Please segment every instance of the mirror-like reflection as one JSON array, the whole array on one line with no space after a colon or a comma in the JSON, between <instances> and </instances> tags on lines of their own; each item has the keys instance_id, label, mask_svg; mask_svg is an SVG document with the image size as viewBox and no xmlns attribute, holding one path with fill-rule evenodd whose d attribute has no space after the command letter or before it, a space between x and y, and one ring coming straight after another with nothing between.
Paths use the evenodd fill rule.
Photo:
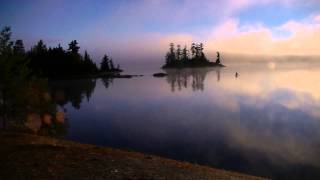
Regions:
<instances>
[{"instance_id":1,"label":"mirror-like reflection","mask_svg":"<svg viewBox=\"0 0 320 180\"><path fill-rule=\"evenodd\" d=\"M320 178L320 130L320 87L318 80L320 73L320 64L316 62L303 61L299 62L256 62L226 63L229 67L220 69L201 69L167 70L168 76L164 78L154 78L150 76L127 79L70 80L51 83L49 89L53 100L55 100L64 114L41 115L41 122L37 114L28 115L28 119L36 119L29 126L35 129L49 125L50 120L57 123L59 118L64 119L65 129L65 138L80 142L114 147L159 155L171 158L203 164L219 168L278 179L315 179Z\"/></svg>"},{"instance_id":2,"label":"mirror-like reflection","mask_svg":"<svg viewBox=\"0 0 320 180\"><path fill-rule=\"evenodd\" d=\"M192 90L195 91L203 91L204 89L204 81L206 77L209 72L214 71L217 73L217 81L220 81L220 69L222 68L188 68L186 69L166 69L165 71L168 75L166 79L167 79L167 81L170 85L172 93L173 92L177 91L175 90L181 91L182 88L187 88L191 86Z\"/></svg>"},{"instance_id":3,"label":"mirror-like reflection","mask_svg":"<svg viewBox=\"0 0 320 180\"><path fill-rule=\"evenodd\" d=\"M93 92L96 85L96 80L94 79L83 79L81 80L74 80L70 81L70 80L63 81L59 81L51 82L50 85L50 90L54 100L57 104L63 107L69 102L71 102L72 106L77 109L80 109L82 101L85 96L88 102Z\"/></svg>"}]
</instances>

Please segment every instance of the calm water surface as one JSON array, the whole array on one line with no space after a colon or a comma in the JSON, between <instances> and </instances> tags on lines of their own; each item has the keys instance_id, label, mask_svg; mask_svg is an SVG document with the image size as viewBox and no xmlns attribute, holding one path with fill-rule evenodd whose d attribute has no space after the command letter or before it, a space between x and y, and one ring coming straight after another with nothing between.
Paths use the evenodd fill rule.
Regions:
<instances>
[{"instance_id":1,"label":"calm water surface","mask_svg":"<svg viewBox=\"0 0 320 180\"><path fill-rule=\"evenodd\" d=\"M130 79L108 79L61 81L53 84L55 96L61 107L67 112L68 122L67 139L85 143L95 144L148 153L234 171L279 179L320 179L320 63L312 61L282 62L264 62L257 63L247 62L238 63L226 62L227 68L219 69L191 69L176 71L168 71L169 76L162 78L153 78L151 74L162 70L155 68L142 71L131 70L146 76ZM235 77L237 71L239 76Z\"/></svg>"}]
</instances>

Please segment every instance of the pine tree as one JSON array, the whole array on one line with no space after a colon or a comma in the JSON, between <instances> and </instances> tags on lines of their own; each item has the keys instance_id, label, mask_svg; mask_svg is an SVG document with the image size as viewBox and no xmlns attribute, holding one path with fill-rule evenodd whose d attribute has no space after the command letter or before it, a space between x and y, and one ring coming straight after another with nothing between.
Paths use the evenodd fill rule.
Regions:
<instances>
[{"instance_id":1,"label":"pine tree","mask_svg":"<svg viewBox=\"0 0 320 180\"><path fill-rule=\"evenodd\" d=\"M84 67L86 71L87 72L89 73L93 73L97 71L97 69L96 65L92 60L87 52L88 51L85 51L84 58Z\"/></svg>"},{"instance_id":2,"label":"pine tree","mask_svg":"<svg viewBox=\"0 0 320 180\"><path fill-rule=\"evenodd\" d=\"M183 62L187 62L189 57L188 58L188 53L187 46L184 46L183 50L182 51L182 60Z\"/></svg>"},{"instance_id":3,"label":"pine tree","mask_svg":"<svg viewBox=\"0 0 320 180\"><path fill-rule=\"evenodd\" d=\"M9 54L11 53L12 49L13 42L9 39L11 39L11 28L7 26L5 27L4 27L0 34L0 55Z\"/></svg>"},{"instance_id":4,"label":"pine tree","mask_svg":"<svg viewBox=\"0 0 320 180\"><path fill-rule=\"evenodd\" d=\"M192 58L196 57L195 56L196 50L196 44L194 43L193 42L191 46L191 50Z\"/></svg>"},{"instance_id":5,"label":"pine tree","mask_svg":"<svg viewBox=\"0 0 320 180\"><path fill-rule=\"evenodd\" d=\"M23 55L25 54L25 50L24 45L22 40L16 40L15 44L13 48L13 53L16 55Z\"/></svg>"},{"instance_id":6,"label":"pine tree","mask_svg":"<svg viewBox=\"0 0 320 180\"><path fill-rule=\"evenodd\" d=\"M220 57L220 53L218 51L217 54L216 64L221 64Z\"/></svg>"},{"instance_id":7,"label":"pine tree","mask_svg":"<svg viewBox=\"0 0 320 180\"><path fill-rule=\"evenodd\" d=\"M181 60L181 46L179 45L177 45L176 58L176 60L179 60L177 61Z\"/></svg>"},{"instance_id":8,"label":"pine tree","mask_svg":"<svg viewBox=\"0 0 320 180\"><path fill-rule=\"evenodd\" d=\"M74 54L78 54L80 47L78 46L78 42L75 40L74 40L70 42L69 45L69 49L68 50L72 52Z\"/></svg>"},{"instance_id":9,"label":"pine tree","mask_svg":"<svg viewBox=\"0 0 320 180\"><path fill-rule=\"evenodd\" d=\"M166 61L167 65L169 65L175 63L176 59L176 55L174 45L173 43L170 43L170 46L169 51L166 56Z\"/></svg>"},{"instance_id":10,"label":"pine tree","mask_svg":"<svg viewBox=\"0 0 320 180\"><path fill-rule=\"evenodd\" d=\"M39 40L37 44L33 47L33 51L36 51L34 52L38 54L45 53L47 50L47 48L43 41L44 40Z\"/></svg>"},{"instance_id":11,"label":"pine tree","mask_svg":"<svg viewBox=\"0 0 320 180\"><path fill-rule=\"evenodd\" d=\"M100 71L105 72L111 71L110 70L109 61L109 57L106 55L104 55L101 63L100 64Z\"/></svg>"}]
</instances>

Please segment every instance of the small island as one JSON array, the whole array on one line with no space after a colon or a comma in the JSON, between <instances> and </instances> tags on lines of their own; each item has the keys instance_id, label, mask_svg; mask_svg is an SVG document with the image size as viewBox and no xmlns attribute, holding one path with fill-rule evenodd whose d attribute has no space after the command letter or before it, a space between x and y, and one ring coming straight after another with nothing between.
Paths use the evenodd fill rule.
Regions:
<instances>
[{"instance_id":1,"label":"small island","mask_svg":"<svg viewBox=\"0 0 320 180\"><path fill-rule=\"evenodd\" d=\"M210 62L206 57L203 51L204 47L202 43L198 44L192 43L191 47L189 51L185 45L183 49L181 49L181 45L177 45L177 49L173 43L170 43L170 47L165 59L166 59L165 65L161 67L165 69L168 68L184 68L205 67L225 67L221 62L220 58L220 54L221 53L217 52L217 58L215 62Z\"/></svg>"}]
</instances>

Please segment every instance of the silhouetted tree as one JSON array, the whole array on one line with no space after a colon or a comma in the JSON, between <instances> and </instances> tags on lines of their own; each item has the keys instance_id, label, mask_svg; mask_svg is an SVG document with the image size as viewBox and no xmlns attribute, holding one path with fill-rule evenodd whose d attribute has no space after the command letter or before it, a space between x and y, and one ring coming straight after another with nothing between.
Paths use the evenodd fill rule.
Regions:
<instances>
[{"instance_id":1,"label":"silhouetted tree","mask_svg":"<svg viewBox=\"0 0 320 180\"><path fill-rule=\"evenodd\" d=\"M84 58L84 70L85 72L90 73L97 72L98 69L96 65L92 60L90 57L90 55L86 52L88 51L85 51Z\"/></svg>"},{"instance_id":2,"label":"silhouetted tree","mask_svg":"<svg viewBox=\"0 0 320 180\"><path fill-rule=\"evenodd\" d=\"M189 58L188 55L188 53L187 46L185 46L182 51L182 60L183 62L187 62Z\"/></svg>"},{"instance_id":3,"label":"silhouetted tree","mask_svg":"<svg viewBox=\"0 0 320 180\"><path fill-rule=\"evenodd\" d=\"M181 51L181 46L177 44L177 48L176 52L174 47L175 47L173 43L170 43L170 47L169 50L166 55L166 64L162 67L165 68L174 68L193 67L197 67L214 66L217 64L222 64L218 60L217 63L210 62L206 57L205 53L204 52L204 47L203 43L198 44L194 43L193 42L190 49L191 53L191 56L189 56L189 53L186 45Z\"/></svg>"},{"instance_id":4,"label":"silhouetted tree","mask_svg":"<svg viewBox=\"0 0 320 180\"><path fill-rule=\"evenodd\" d=\"M9 54L12 52L12 48L13 42L9 39L11 39L11 28L7 26L3 28L0 34L0 55Z\"/></svg>"},{"instance_id":5,"label":"silhouetted tree","mask_svg":"<svg viewBox=\"0 0 320 180\"><path fill-rule=\"evenodd\" d=\"M100 64L100 71L105 72L111 71L110 70L109 61L109 59L107 55L104 55L101 63Z\"/></svg>"},{"instance_id":6,"label":"silhouetted tree","mask_svg":"<svg viewBox=\"0 0 320 180\"><path fill-rule=\"evenodd\" d=\"M176 58L178 61L181 60L181 54L182 56L181 50L181 46L179 45L177 45Z\"/></svg>"},{"instance_id":7,"label":"silhouetted tree","mask_svg":"<svg viewBox=\"0 0 320 180\"><path fill-rule=\"evenodd\" d=\"M78 54L80 47L78 46L78 42L75 40L74 40L70 42L69 45L69 49L68 50L72 52L74 54Z\"/></svg>"},{"instance_id":8,"label":"silhouetted tree","mask_svg":"<svg viewBox=\"0 0 320 180\"><path fill-rule=\"evenodd\" d=\"M13 53L16 55L23 55L25 54L25 50L24 45L22 40L16 40L16 41L13 48Z\"/></svg>"},{"instance_id":9,"label":"silhouetted tree","mask_svg":"<svg viewBox=\"0 0 320 180\"><path fill-rule=\"evenodd\" d=\"M47 51L47 48L43 41L44 40L39 40L37 44L34 46L33 51L34 51L39 54L44 53Z\"/></svg>"},{"instance_id":10,"label":"silhouetted tree","mask_svg":"<svg viewBox=\"0 0 320 180\"><path fill-rule=\"evenodd\" d=\"M193 43L192 42L191 49L192 58L194 58L196 53L196 45L197 44Z\"/></svg>"},{"instance_id":11,"label":"silhouetted tree","mask_svg":"<svg viewBox=\"0 0 320 180\"><path fill-rule=\"evenodd\" d=\"M169 51L166 55L166 65L174 64L176 61L176 57L175 48L173 43L170 43L170 46Z\"/></svg>"},{"instance_id":12,"label":"silhouetted tree","mask_svg":"<svg viewBox=\"0 0 320 180\"><path fill-rule=\"evenodd\" d=\"M218 51L217 54L216 64L221 64L220 57L220 53Z\"/></svg>"}]
</instances>

